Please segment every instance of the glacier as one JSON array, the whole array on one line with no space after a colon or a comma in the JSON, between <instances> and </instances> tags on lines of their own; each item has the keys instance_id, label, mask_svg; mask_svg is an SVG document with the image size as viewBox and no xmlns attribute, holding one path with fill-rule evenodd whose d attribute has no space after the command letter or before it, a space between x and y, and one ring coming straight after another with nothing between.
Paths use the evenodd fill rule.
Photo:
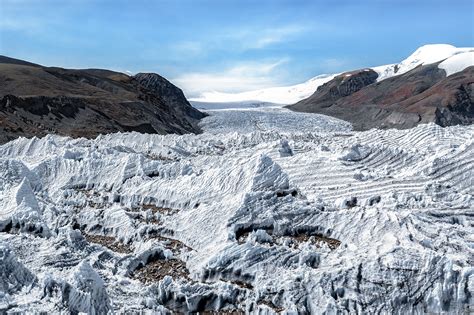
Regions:
<instances>
[{"instance_id":1,"label":"glacier","mask_svg":"<svg viewBox=\"0 0 474 315\"><path fill-rule=\"evenodd\" d=\"M424 124L408 130L372 130L356 133L347 122L321 115L290 112L280 107L266 106L255 108L230 108L207 111L210 115L202 120L203 135L147 135L132 132L102 135L94 139L75 139L53 135L33 139L20 138L0 146L0 313L146 313L155 314L203 312L270 314L376 313L385 314L464 313L474 306L474 206L473 202L474 154L474 126L456 126L443 128L433 124Z\"/></svg>"}]
</instances>

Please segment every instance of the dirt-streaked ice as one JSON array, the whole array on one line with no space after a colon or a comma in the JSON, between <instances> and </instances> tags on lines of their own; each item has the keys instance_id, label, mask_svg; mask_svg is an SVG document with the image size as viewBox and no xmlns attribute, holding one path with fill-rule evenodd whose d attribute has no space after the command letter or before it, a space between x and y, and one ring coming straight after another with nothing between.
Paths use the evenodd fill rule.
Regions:
<instances>
[{"instance_id":1,"label":"dirt-streaked ice","mask_svg":"<svg viewBox=\"0 0 474 315\"><path fill-rule=\"evenodd\" d=\"M474 303L474 210L472 197L474 172L474 126L440 127L434 124L422 125L410 130L374 130L353 133L349 124L326 116L290 112L280 108L214 110L201 122L205 132L200 135L147 135L132 133L104 135L92 140L50 136L39 139L18 139L0 147L0 312L82 312L94 314L144 312L155 313L209 311L231 311L268 314L279 312L297 313L461 313Z\"/></svg>"}]
</instances>

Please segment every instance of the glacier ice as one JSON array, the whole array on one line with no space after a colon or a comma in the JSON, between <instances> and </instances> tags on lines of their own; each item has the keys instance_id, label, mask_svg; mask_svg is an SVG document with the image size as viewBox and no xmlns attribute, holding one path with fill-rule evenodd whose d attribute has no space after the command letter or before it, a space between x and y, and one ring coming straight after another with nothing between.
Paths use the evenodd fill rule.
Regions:
<instances>
[{"instance_id":1,"label":"glacier ice","mask_svg":"<svg viewBox=\"0 0 474 315\"><path fill-rule=\"evenodd\" d=\"M0 147L0 312L103 313L229 311L267 314L280 313L460 313L473 303L474 279L473 126L439 127L431 123L408 130L375 130L355 133L346 122L319 115L293 113L272 107L259 109L213 110L202 122L204 133L200 135L147 135L136 133L108 134L92 139L75 139L50 135L41 139L19 138Z\"/></svg>"}]
</instances>

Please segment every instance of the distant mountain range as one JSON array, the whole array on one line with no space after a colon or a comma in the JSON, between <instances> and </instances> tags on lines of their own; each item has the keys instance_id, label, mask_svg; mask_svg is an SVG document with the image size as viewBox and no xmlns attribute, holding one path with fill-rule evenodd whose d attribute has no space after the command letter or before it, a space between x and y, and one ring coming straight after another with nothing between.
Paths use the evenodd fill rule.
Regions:
<instances>
[{"instance_id":1,"label":"distant mountain range","mask_svg":"<svg viewBox=\"0 0 474 315\"><path fill-rule=\"evenodd\" d=\"M43 136L50 133L75 137L93 137L104 133L135 131L146 133L168 134L199 133L198 121L206 115L190 105L181 90L159 75L152 73L141 73L131 76L117 72L99 69L86 69L78 70L44 66L0 55L0 144L18 137ZM421 123L434 122L442 126L474 123L474 48L458 48L448 45L428 45L419 48L411 56L399 63L334 74L319 75L304 83L288 87L278 87L235 94L219 93L208 93L193 101L196 107L211 109L215 103L217 108L270 106L276 104L286 105L290 110L324 114L350 121L358 131L373 128L409 128Z\"/></svg>"},{"instance_id":2,"label":"distant mountain range","mask_svg":"<svg viewBox=\"0 0 474 315\"><path fill-rule=\"evenodd\" d=\"M246 92L236 93L208 92L203 93L200 97L190 99L192 103L232 103L243 102L247 103L254 102L258 103L291 104L299 101L308 97L316 91L317 87L329 81L334 78L337 74L321 74L303 83L291 86L281 87L275 87Z\"/></svg>"},{"instance_id":3,"label":"distant mountain range","mask_svg":"<svg viewBox=\"0 0 474 315\"><path fill-rule=\"evenodd\" d=\"M94 137L100 134L123 131L133 131L162 134L175 133L179 134L200 132L196 122L206 115L191 106L181 90L159 75L152 73L142 73L132 76L117 72L99 69L74 70L55 67L47 67L21 60L0 56L0 144L21 136L43 136L50 133L75 137Z\"/></svg>"},{"instance_id":4,"label":"distant mountain range","mask_svg":"<svg viewBox=\"0 0 474 315\"><path fill-rule=\"evenodd\" d=\"M217 93L209 93L200 98L193 100L199 103L226 102L265 103L269 102L288 105L291 110L325 114L346 120L352 123L355 129L363 130L373 128L411 128L419 123L434 122L443 126L461 124L471 124L474 120L474 48L457 48L450 45L439 44L422 46L406 59L399 63L357 70L336 74L318 76L304 83L287 87L279 87L235 94Z\"/></svg>"}]
</instances>

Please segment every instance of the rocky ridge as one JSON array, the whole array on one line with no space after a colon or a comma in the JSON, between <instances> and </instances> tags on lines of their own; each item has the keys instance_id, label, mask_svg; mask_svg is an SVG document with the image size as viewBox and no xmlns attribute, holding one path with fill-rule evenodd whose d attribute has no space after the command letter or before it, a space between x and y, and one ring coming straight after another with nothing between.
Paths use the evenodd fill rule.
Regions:
<instances>
[{"instance_id":1,"label":"rocky ridge","mask_svg":"<svg viewBox=\"0 0 474 315\"><path fill-rule=\"evenodd\" d=\"M199 133L198 121L206 115L191 106L180 89L159 75L152 73L140 73L134 76L112 71L99 69L88 69L80 70L46 67L0 55L0 144L21 136L30 137L51 134L91 138L104 133L135 131L145 133L170 134Z\"/></svg>"},{"instance_id":2,"label":"rocky ridge","mask_svg":"<svg viewBox=\"0 0 474 315\"><path fill-rule=\"evenodd\" d=\"M434 122L442 126L448 126L460 124L472 124L474 120L474 95L473 91L474 77L474 67L472 66L446 77L446 72L438 67L439 63L426 65L422 65L400 75L391 77L381 81L377 81L378 75L373 69L365 69L343 73L332 80L318 87L315 93L308 98L287 107L291 110L324 114L351 122L356 130L366 130L372 128L411 128L420 123Z\"/></svg>"}]
</instances>

